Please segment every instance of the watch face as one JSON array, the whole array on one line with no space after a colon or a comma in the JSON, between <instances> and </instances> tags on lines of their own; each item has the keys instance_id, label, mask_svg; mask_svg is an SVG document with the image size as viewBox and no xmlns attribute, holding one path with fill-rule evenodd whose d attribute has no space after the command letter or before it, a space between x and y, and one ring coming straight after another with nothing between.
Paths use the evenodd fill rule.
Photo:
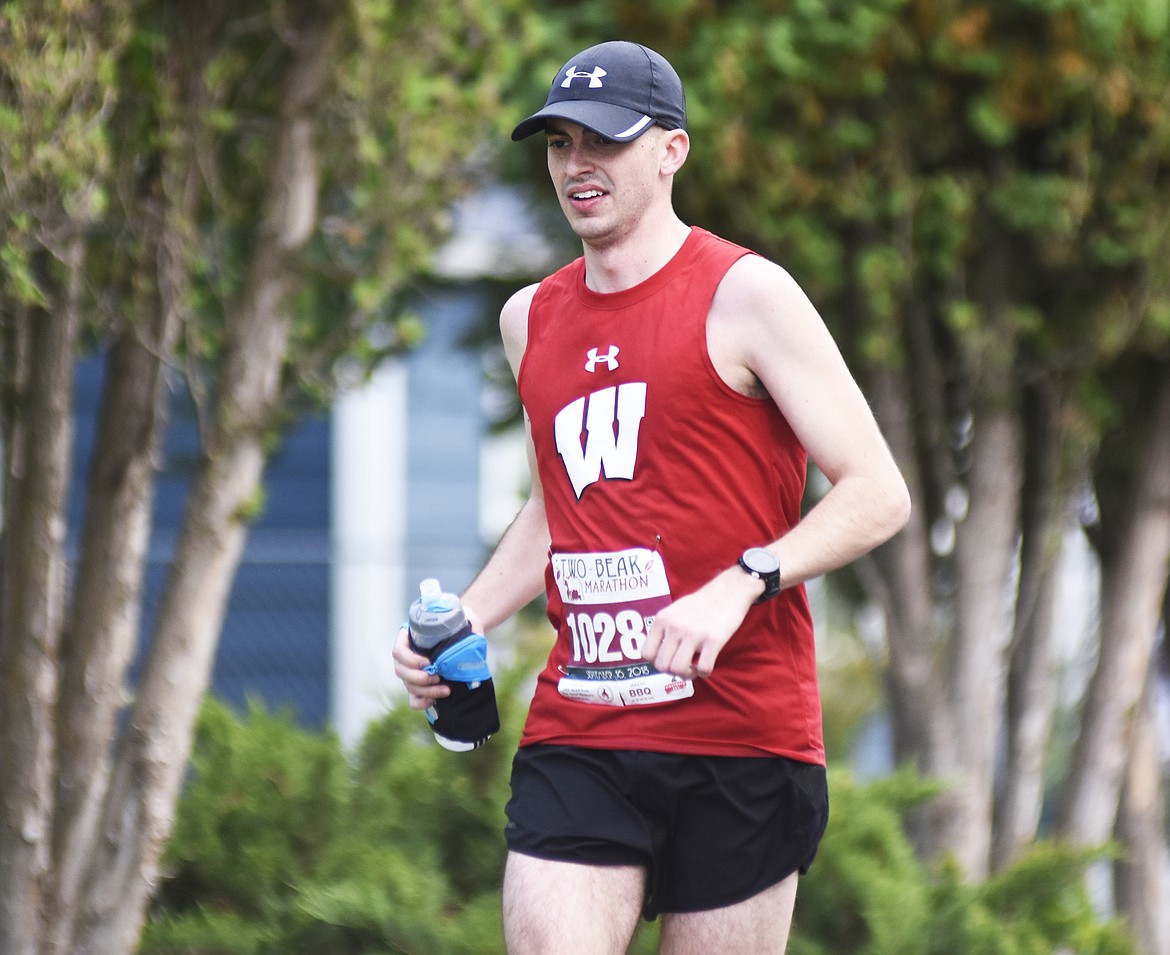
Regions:
<instances>
[{"instance_id":1,"label":"watch face","mask_svg":"<svg viewBox=\"0 0 1170 955\"><path fill-rule=\"evenodd\" d=\"M779 569L779 562L775 555L763 548L749 548L742 556L743 561L754 573L765 574L776 573Z\"/></svg>"}]
</instances>

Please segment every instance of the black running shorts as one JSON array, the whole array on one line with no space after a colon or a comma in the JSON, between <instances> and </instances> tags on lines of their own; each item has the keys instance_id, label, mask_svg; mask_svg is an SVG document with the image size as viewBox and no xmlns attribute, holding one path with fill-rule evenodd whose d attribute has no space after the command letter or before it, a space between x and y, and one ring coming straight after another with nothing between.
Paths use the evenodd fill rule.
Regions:
<instances>
[{"instance_id":1,"label":"black running shorts","mask_svg":"<svg viewBox=\"0 0 1170 955\"><path fill-rule=\"evenodd\" d=\"M597 865L643 865L648 870L644 917L665 913L709 910L740 902L781 881L794 871L807 872L829 819L825 767L780 757L718 757L588 749L568 746L534 745L520 749L514 759L505 833L509 850L541 858Z\"/></svg>"}]
</instances>

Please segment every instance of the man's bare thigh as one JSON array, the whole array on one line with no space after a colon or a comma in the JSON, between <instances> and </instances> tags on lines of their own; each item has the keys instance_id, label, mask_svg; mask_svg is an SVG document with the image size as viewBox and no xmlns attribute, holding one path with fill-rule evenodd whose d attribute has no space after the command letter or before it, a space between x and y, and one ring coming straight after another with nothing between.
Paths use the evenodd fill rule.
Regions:
<instances>
[{"instance_id":1,"label":"man's bare thigh","mask_svg":"<svg viewBox=\"0 0 1170 955\"><path fill-rule=\"evenodd\" d=\"M575 955L621 955L626 952L640 918L645 890L645 870L640 866L621 865L603 866L548 860L512 852L508 856L504 879L503 902L505 940L509 955L545 955L571 952Z\"/></svg>"},{"instance_id":2,"label":"man's bare thigh","mask_svg":"<svg viewBox=\"0 0 1170 955\"><path fill-rule=\"evenodd\" d=\"M664 914L660 953L666 955L783 955L787 944L799 875L794 873L782 881L741 902L718 909L688 913Z\"/></svg>"}]
</instances>

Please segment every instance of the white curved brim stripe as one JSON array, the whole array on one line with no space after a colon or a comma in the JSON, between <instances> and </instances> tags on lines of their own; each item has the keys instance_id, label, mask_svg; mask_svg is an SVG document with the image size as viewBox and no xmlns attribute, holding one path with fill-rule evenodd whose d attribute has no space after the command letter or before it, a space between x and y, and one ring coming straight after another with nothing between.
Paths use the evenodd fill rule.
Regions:
<instances>
[{"instance_id":1,"label":"white curved brim stripe","mask_svg":"<svg viewBox=\"0 0 1170 955\"><path fill-rule=\"evenodd\" d=\"M517 125L512 134L512 140L518 140L544 129L548 120L560 118L577 123L611 140L625 142L636 138L646 131L655 121L652 117L637 110L598 101L566 100L549 104Z\"/></svg>"},{"instance_id":2,"label":"white curved brim stripe","mask_svg":"<svg viewBox=\"0 0 1170 955\"><path fill-rule=\"evenodd\" d=\"M612 138L616 140L623 140L633 138L642 133L645 129L652 121L651 116L644 116L627 129L613 135Z\"/></svg>"}]
</instances>

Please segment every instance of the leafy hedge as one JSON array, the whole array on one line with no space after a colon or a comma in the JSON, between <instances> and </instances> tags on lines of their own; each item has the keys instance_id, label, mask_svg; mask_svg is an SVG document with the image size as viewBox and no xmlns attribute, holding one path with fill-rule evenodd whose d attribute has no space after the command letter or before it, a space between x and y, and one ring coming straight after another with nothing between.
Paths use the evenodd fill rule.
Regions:
<instances>
[{"instance_id":1,"label":"leafy hedge","mask_svg":"<svg viewBox=\"0 0 1170 955\"><path fill-rule=\"evenodd\" d=\"M142 945L143 955L293 955L297 953L442 953L484 955L500 951L499 876L505 852L500 834L512 740L500 739L471 754L451 754L433 744L421 715L402 706L369 731L359 751L348 759L335 735L306 732L287 715L271 715L254 705L242 720L218 703L208 702L202 715L190 782L180 803L176 829L165 860L167 878L160 887Z\"/></svg>"},{"instance_id":2,"label":"leafy hedge","mask_svg":"<svg viewBox=\"0 0 1170 955\"><path fill-rule=\"evenodd\" d=\"M285 715L273 715L254 705L243 718L210 701L202 715L192 770L141 949L142 955L497 955L502 952L499 883L505 853L501 831L519 714L505 711L502 736L470 754L450 754L433 743L420 714L401 706L370 730L358 752L347 757L335 735L306 732ZM1052 844L1040 844L1013 869L980 885L965 884L951 868L931 869L917 859L902 827L904 814L934 794L935 787L906 772L860 786L840 771L831 777L832 817L826 839L799 896L790 955L1086 955L1135 955L1120 925L1096 921L1084 890L1082 874L1093 855ZM642 955L654 952L658 926L645 926L631 951Z\"/></svg>"},{"instance_id":3,"label":"leafy hedge","mask_svg":"<svg viewBox=\"0 0 1170 955\"><path fill-rule=\"evenodd\" d=\"M938 792L936 785L903 771L860 786L840 772L830 774L831 820L816 861L800 888L789 955L1102 955L1136 955L1137 949L1118 922L1098 922L1084 886L1084 869L1102 853L1042 841L1010 869L976 886L965 882L950 864L932 868L916 857L902 825L906 813Z\"/></svg>"}]
</instances>

